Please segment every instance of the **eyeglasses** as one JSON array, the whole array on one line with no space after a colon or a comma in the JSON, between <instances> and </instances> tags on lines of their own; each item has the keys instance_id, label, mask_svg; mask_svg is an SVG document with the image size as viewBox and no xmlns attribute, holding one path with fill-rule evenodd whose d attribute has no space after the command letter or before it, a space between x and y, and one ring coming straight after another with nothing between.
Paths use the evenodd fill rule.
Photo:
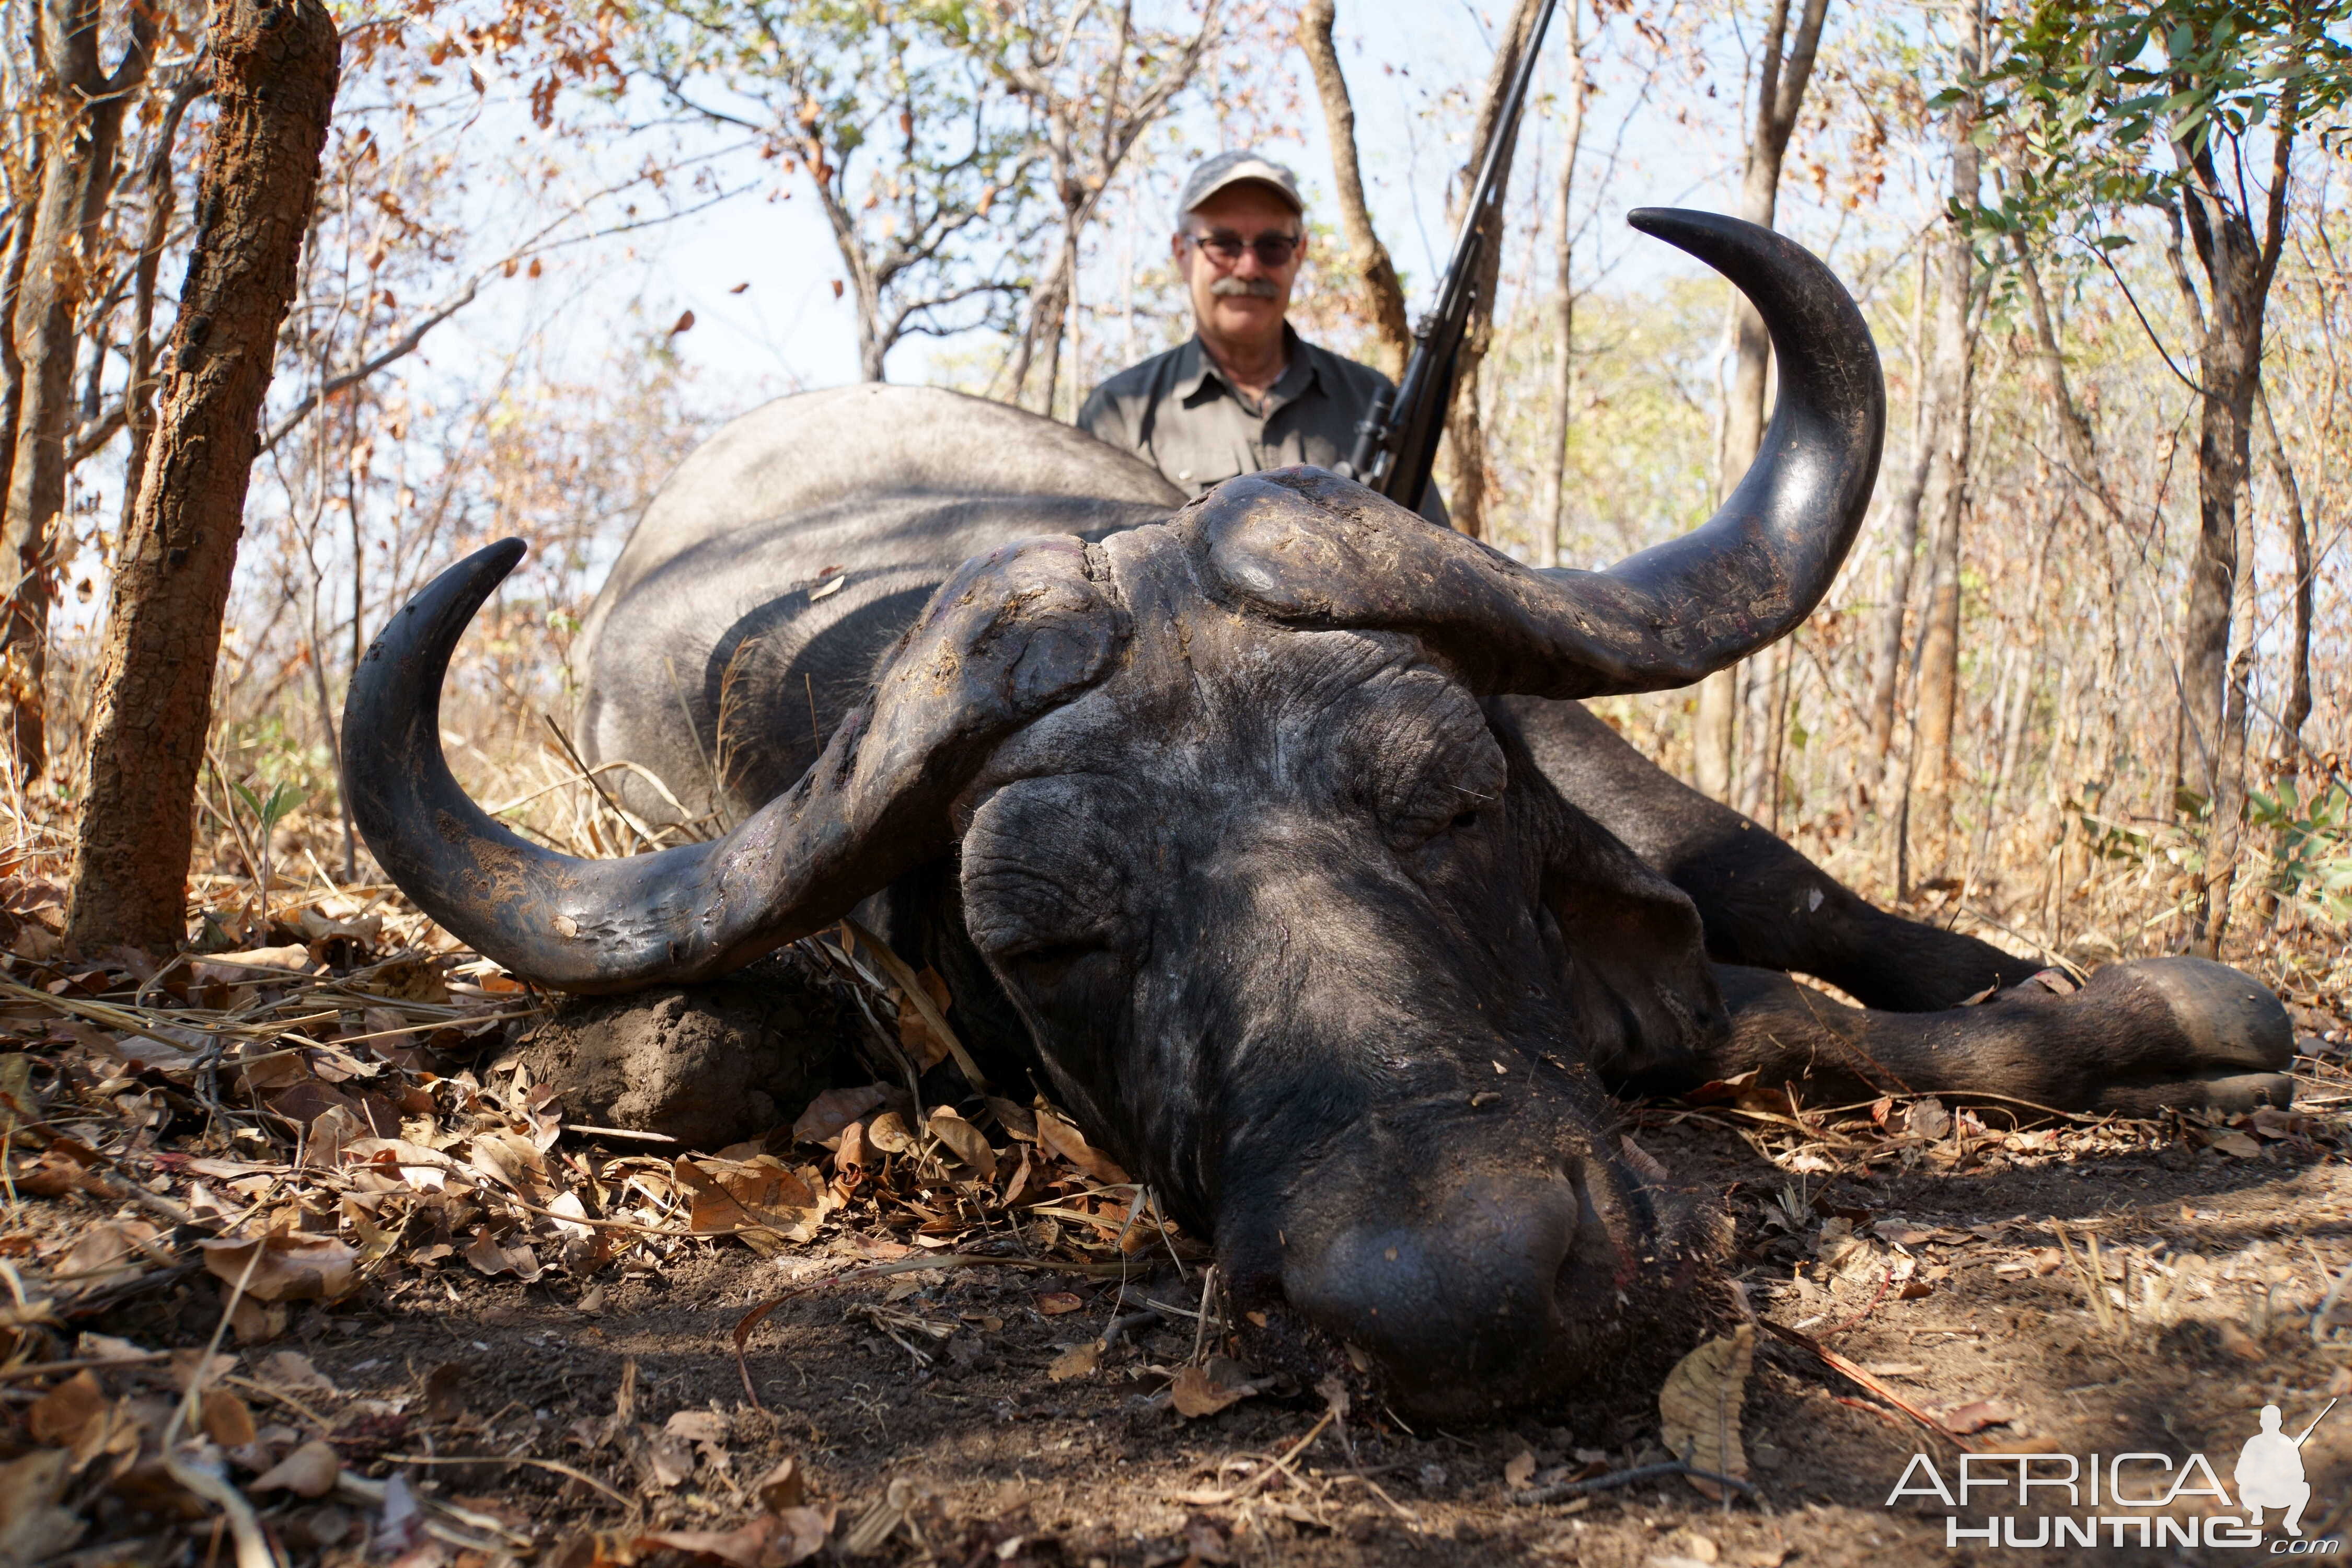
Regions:
<instances>
[{"instance_id":1,"label":"eyeglasses","mask_svg":"<svg viewBox=\"0 0 2352 1568\"><path fill-rule=\"evenodd\" d=\"M1262 234L1247 240L1234 232L1218 230L1206 235L1190 233L1185 237L1224 267L1237 265L1244 252L1254 253L1262 266L1274 270L1288 265L1304 241L1300 237L1276 233Z\"/></svg>"}]
</instances>

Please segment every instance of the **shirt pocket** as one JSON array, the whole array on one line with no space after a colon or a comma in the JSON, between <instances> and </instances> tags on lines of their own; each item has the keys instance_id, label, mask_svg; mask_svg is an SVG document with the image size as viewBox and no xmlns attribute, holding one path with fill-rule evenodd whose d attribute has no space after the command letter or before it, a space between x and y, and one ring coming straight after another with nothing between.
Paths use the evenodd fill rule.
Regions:
<instances>
[{"instance_id":1,"label":"shirt pocket","mask_svg":"<svg viewBox=\"0 0 2352 1568\"><path fill-rule=\"evenodd\" d=\"M1220 454L1214 450L1192 452L1186 458L1187 466L1174 476L1176 482L1196 496L1202 494L1229 479L1259 470L1260 466L1246 447L1234 447Z\"/></svg>"}]
</instances>

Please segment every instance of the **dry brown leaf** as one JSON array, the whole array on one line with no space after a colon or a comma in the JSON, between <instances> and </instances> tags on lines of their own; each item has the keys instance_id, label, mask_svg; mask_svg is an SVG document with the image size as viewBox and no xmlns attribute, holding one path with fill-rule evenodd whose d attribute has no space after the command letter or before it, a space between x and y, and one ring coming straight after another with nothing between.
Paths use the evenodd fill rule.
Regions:
<instances>
[{"instance_id":1,"label":"dry brown leaf","mask_svg":"<svg viewBox=\"0 0 2352 1568\"><path fill-rule=\"evenodd\" d=\"M950 1053L947 1043L930 1027L915 1004L902 994L899 1000L898 1026L901 1044L921 1070L927 1070L947 1058ZM943 979L928 967L916 977L943 1018L950 1005L949 991Z\"/></svg>"},{"instance_id":2,"label":"dry brown leaf","mask_svg":"<svg viewBox=\"0 0 2352 1568\"><path fill-rule=\"evenodd\" d=\"M1093 1373L1105 1349L1100 1340L1094 1340L1067 1347L1048 1365L1047 1373L1048 1379L1056 1382L1067 1381Z\"/></svg>"},{"instance_id":3,"label":"dry brown leaf","mask_svg":"<svg viewBox=\"0 0 2352 1568\"><path fill-rule=\"evenodd\" d=\"M488 1277L509 1272L527 1283L538 1279L541 1271L534 1251L528 1244L520 1241L511 1247L503 1246L491 1237L487 1227L477 1227L474 1239L464 1250L463 1256L468 1264Z\"/></svg>"},{"instance_id":4,"label":"dry brown leaf","mask_svg":"<svg viewBox=\"0 0 2352 1568\"><path fill-rule=\"evenodd\" d=\"M1903 1129L1904 1132L1933 1141L1948 1135L1952 1125L1950 1114L1939 1100L1928 1095L1914 1102L1906 1112Z\"/></svg>"},{"instance_id":5,"label":"dry brown leaf","mask_svg":"<svg viewBox=\"0 0 2352 1568\"><path fill-rule=\"evenodd\" d=\"M1113 1161L1089 1144L1074 1125L1041 1105L1034 1112L1040 1144L1093 1179L1106 1184L1123 1184L1129 1182L1129 1174Z\"/></svg>"},{"instance_id":6,"label":"dry brown leaf","mask_svg":"<svg viewBox=\"0 0 2352 1568\"><path fill-rule=\"evenodd\" d=\"M214 954L190 963L187 969L194 982L236 984L252 981L282 978L288 973L310 975L316 966L307 945L290 944Z\"/></svg>"},{"instance_id":7,"label":"dry brown leaf","mask_svg":"<svg viewBox=\"0 0 2352 1568\"><path fill-rule=\"evenodd\" d=\"M961 1163L986 1175L992 1175L996 1170L997 1155L982 1132L952 1110L943 1107L933 1111L927 1123L928 1131L944 1145Z\"/></svg>"},{"instance_id":8,"label":"dry brown leaf","mask_svg":"<svg viewBox=\"0 0 2352 1568\"><path fill-rule=\"evenodd\" d=\"M2009 1424L2018 1418L2020 1412L1999 1400L1978 1400L1949 1407L1937 1407L1932 1412L1948 1430L1964 1436L1978 1432L1990 1426Z\"/></svg>"},{"instance_id":9,"label":"dry brown leaf","mask_svg":"<svg viewBox=\"0 0 2352 1568\"><path fill-rule=\"evenodd\" d=\"M71 1248L56 1263L51 1279L65 1294L75 1294L107 1286L142 1270L142 1251L160 1235L156 1227L139 1220L104 1222L89 1226Z\"/></svg>"},{"instance_id":10,"label":"dry brown leaf","mask_svg":"<svg viewBox=\"0 0 2352 1568\"><path fill-rule=\"evenodd\" d=\"M696 1458L689 1440L676 1434L648 1431L645 1450L645 1458L655 1484L665 1489L673 1489L693 1476L696 1467Z\"/></svg>"},{"instance_id":11,"label":"dry brown leaf","mask_svg":"<svg viewBox=\"0 0 2352 1568\"><path fill-rule=\"evenodd\" d=\"M1756 1330L1744 1323L1733 1334L1707 1341L1681 1360L1665 1379L1659 1396L1662 1437L1668 1450L1694 1468L1744 1480L1748 1471L1739 1432L1745 1384L1752 1361ZM1690 1476L1691 1484L1711 1499L1720 1500L1724 1489L1715 1482Z\"/></svg>"},{"instance_id":12,"label":"dry brown leaf","mask_svg":"<svg viewBox=\"0 0 2352 1568\"><path fill-rule=\"evenodd\" d=\"M2243 1132L2235 1131L2226 1131L2208 1133L2204 1139L2208 1146L2233 1158L2252 1159L2260 1156L2262 1147L2253 1138Z\"/></svg>"},{"instance_id":13,"label":"dry brown leaf","mask_svg":"<svg viewBox=\"0 0 2352 1568\"><path fill-rule=\"evenodd\" d=\"M0 1467L0 1561L20 1563L40 1563L58 1555L79 1537L85 1526L78 1515L58 1506L70 1473L70 1456L59 1449L39 1449Z\"/></svg>"},{"instance_id":14,"label":"dry brown leaf","mask_svg":"<svg viewBox=\"0 0 2352 1568\"><path fill-rule=\"evenodd\" d=\"M793 1125L794 1141L831 1148L836 1147L845 1127L863 1119L887 1100L887 1091L878 1084L854 1088L827 1089L814 1099Z\"/></svg>"},{"instance_id":15,"label":"dry brown leaf","mask_svg":"<svg viewBox=\"0 0 2352 1568\"><path fill-rule=\"evenodd\" d=\"M1506 1487L1512 1490L1524 1489L1531 1481L1538 1468L1538 1460L1532 1450L1524 1448L1505 1464L1503 1477Z\"/></svg>"},{"instance_id":16,"label":"dry brown leaf","mask_svg":"<svg viewBox=\"0 0 2352 1568\"><path fill-rule=\"evenodd\" d=\"M666 1432L697 1443L724 1443L730 1435L730 1425L726 1416L717 1412L705 1409L684 1409L673 1413L665 1422L664 1428Z\"/></svg>"},{"instance_id":17,"label":"dry brown leaf","mask_svg":"<svg viewBox=\"0 0 2352 1568\"><path fill-rule=\"evenodd\" d=\"M251 1482L248 1489L256 1491L287 1490L306 1498L321 1498L333 1489L342 1465L334 1448L324 1440L313 1440L298 1447L271 1468Z\"/></svg>"},{"instance_id":18,"label":"dry brown leaf","mask_svg":"<svg viewBox=\"0 0 2352 1568\"><path fill-rule=\"evenodd\" d=\"M26 1412L27 1431L37 1443L65 1447L75 1447L87 1426L107 1407L107 1398L91 1371L83 1370L48 1392Z\"/></svg>"},{"instance_id":19,"label":"dry brown leaf","mask_svg":"<svg viewBox=\"0 0 2352 1568\"><path fill-rule=\"evenodd\" d=\"M2257 1362L2265 1358L2266 1352L2261 1343L2236 1321L2223 1320L2216 1325L2216 1332L2221 1348L2231 1355L2245 1362Z\"/></svg>"},{"instance_id":20,"label":"dry brown leaf","mask_svg":"<svg viewBox=\"0 0 2352 1568\"><path fill-rule=\"evenodd\" d=\"M419 1191L446 1191L451 1161L446 1156L414 1142L390 1138L363 1138L346 1143L341 1152L346 1163L365 1163L372 1173L387 1177Z\"/></svg>"},{"instance_id":21,"label":"dry brown leaf","mask_svg":"<svg viewBox=\"0 0 2352 1568\"><path fill-rule=\"evenodd\" d=\"M779 1528L771 1539L762 1568L790 1568L813 1557L824 1550L835 1529L837 1511L834 1504L819 1506L791 1506L775 1510Z\"/></svg>"},{"instance_id":22,"label":"dry brown leaf","mask_svg":"<svg viewBox=\"0 0 2352 1568\"><path fill-rule=\"evenodd\" d=\"M902 1117L896 1110L885 1110L866 1126L866 1140L871 1146L886 1154L904 1153L913 1147L914 1141Z\"/></svg>"},{"instance_id":23,"label":"dry brown leaf","mask_svg":"<svg viewBox=\"0 0 2352 1568\"><path fill-rule=\"evenodd\" d=\"M873 1162L866 1144L864 1123L853 1121L843 1129L836 1142L835 1163L837 1168L845 1171L861 1169Z\"/></svg>"},{"instance_id":24,"label":"dry brown leaf","mask_svg":"<svg viewBox=\"0 0 2352 1568\"><path fill-rule=\"evenodd\" d=\"M823 1216L815 1195L799 1175L770 1156L718 1170L682 1156L673 1162L673 1175L693 1194L688 1228L699 1234L750 1236L761 1231L786 1241L805 1241L813 1237Z\"/></svg>"},{"instance_id":25,"label":"dry brown leaf","mask_svg":"<svg viewBox=\"0 0 2352 1568\"><path fill-rule=\"evenodd\" d=\"M1034 1116L1030 1110L1011 1100L992 1096L987 1098L985 1102L993 1117L1010 1138L1033 1143L1036 1139L1036 1123Z\"/></svg>"},{"instance_id":26,"label":"dry brown leaf","mask_svg":"<svg viewBox=\"0 0 2352 1568\"><path fill-rule=\"evenodd\" d=\"M234 1449L242 1447L257 1440L258 1431L248 1406L236 1394L222 1389L213 1389L205 1394L202 1400L200 1424L204 1432L223 1448Z\"/></svg>"},{"instance_id":27,"label":"dry brown leaf","mask_svg":"<svg viewBox=\"0 0 2352 1568\"><path fill-rule=\"evenodd\" d=\"M1036 1300L1037 1310L1044 1315L1060 1315L1079 1310L1085 1304L1083 1299L1075 1293L1065 1291L1053 1291L1041 1294Z\"/></svg>"},{"instance_id":28,"label":"dry brown leaf","mask_svg":"<svg viewBox=\"0 0 2352 1568\"><path fill-rule=\"evenodd\" d=\"M635 1538L638 1548L656 1551L667 1550L716 1560L735 1568L761 1568L774 1523L765 1516L760 1516L733 1531L726 1531L681 1530L647 1533Z\"/></svg>"},{"instance_id":29,"label":"dry brown leaf","mask_svg":"<svg viewBox=\"0 0 2352 1568\"><path fill-rule=\"evenodd\" d=\"M1179 1415L1184 1418L1199 1418L1220 1412L1245 1396L1247 1389L1232 1386L1213 1379L1206 1370L1198 1366L1188 1365L1179 1369L1172 1379L1171 1389L1173 1405Z\"/></svg>"},{"instance_id":30,"label":"dry brown leaf","mask_svg":"<svg viewBox=\"0 0 2352 1568\"><path fill-rule=\"evenodd\" d=\"M779 1514L800 1506L803 1500L804 1481L797 1458L786 1458L752 1484L751 1492L769 1511Z\"/></svg>"},{"instance_id":31,"label":"dry brown leaf","mask_svg":"<svg viewBox=\"0 0 2352 1568\"><path fill-rule=\"evenodd\" d=\"M231 1286L246 1278L246 1294L264 1302L338 1299L357 1287L357 1249L334 1238L296 1232L272 1234L265 1240L233 1238L200 1241L207 1270ZM257 1247L262 1255L248 1265Z\"/></svg>"}]
</instances>

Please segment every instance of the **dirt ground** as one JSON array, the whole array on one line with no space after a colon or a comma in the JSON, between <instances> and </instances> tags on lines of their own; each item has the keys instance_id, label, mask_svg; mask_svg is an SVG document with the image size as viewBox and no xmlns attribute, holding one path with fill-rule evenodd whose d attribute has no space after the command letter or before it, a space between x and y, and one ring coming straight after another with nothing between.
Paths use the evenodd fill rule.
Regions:
<instances>
[{"instance_id":1,"label":"dirt ground","mask_svg":"<svg viewBox=\"0 0 2352 1568\"><path fill-rule=\"evenodd\" d=\"M46 1197L34 1149L94 1096L74 1055L87 1024L25 1047L43 1067L0 1088L48 1107L12 1120L9 1228L0 1240L16 1345L1 1385L0 1562L214 1563L238 1560L219 1510L161 1460L165 1424L193 1381L181 1429L291 1562L409 1564L866 1562L1097 1565L1563 1563L1633 1565L2232 1560L2237 1548L1948 1548L1946 1513L1974 1529L1996 1504L1885 1500L1919 1453L1956 1482L1959 1451L2205 1455L2223 1485L2265 1402L2297 1433L2352 1381L2352 1301L2327 1300L2352 1268L2352 1088L2341 1018L2305 1009L2302 1103L2229 1126L2075 1121L2025 1132L1927 1100L1811 1113L1726 1089L1701 1104L1637 1107L1632 1131L1678 1183L1725 1202L1738 1232L1713 1318L1729 1332L1745 1309L1804 1338L1759 1333L1740 1419L1752 1492L1718 1503L1676 1475L1534 1503L1520 1496L1664 1460L1655 1398L1639 1394L1476 1430L1408 1426L1356 1378L1344 1414L1307 1381L1218 1359L1236 1348L1178 1237L1120 1253L1104 1185L1049 1121L971 1104L1003 1206L961 1226L946 1180L891 1196L840 1179L844 1149L712 1160L732 1196L658 1181L668 1156L568 1124L526 1082L395 1062L404 1137L474 1105L470 1143L448 1133L447 1158L499 1175L521 1228L450 1226L451 1192L411 1193L422 1154L346 1146L306 1185L339 1111L306 1101L308 1148L249 1164L184 1150L269 1151L183 1110L136 1127L89 1182ZM357 1271L257 1308L259 1278L294 1278L300 1250L241 1252L218 1237L280 1203L280 1235L348 1237ZM2324 1419L2306 1445L2306 1538L2341 1537L2352 1514L2352 1405ZM159 1222L95 1289L67 1262L99 1227ZM174 1063L98 1083L114 1100L173 1110ZM481 1108L546 1132L542 1184L522 1174ZM451 1045L513 997L460 984L437 1039ZM279 994L291 1015L373 971L326 963ZM793 1163L852 1196L793 1230ZM207 1223L171 1229L121 1183L143 1169L145 1189ZM705 1198L769 1217L765 1235L706 1225ZM196 1364L235 1299L234 1369ZM910 1169L963 1135L952 1129L877 1166ZM345 1040L394 1026L383 1010L346 1016ZM783 1297L747 1334L740 1369L732 1335L751 1309ZM278 1172L249 1190L206 1171ZM1034 1246L1054 1223L1089 1243ZM372 1117L361 1083L326 1084ZM314 1071L362 1052L304 1054Z\"/></svg>"}]
</instances>

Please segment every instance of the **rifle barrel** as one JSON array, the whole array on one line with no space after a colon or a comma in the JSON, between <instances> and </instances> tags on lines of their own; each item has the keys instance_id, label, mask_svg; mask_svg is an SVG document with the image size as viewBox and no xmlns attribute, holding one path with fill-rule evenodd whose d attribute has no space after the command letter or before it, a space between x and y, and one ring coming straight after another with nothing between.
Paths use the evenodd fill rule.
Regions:
<instances>
[{"instance_id":1,"label":"rifle barrel","mask_svg":"<svg viewBox=\"0 0 2352 1568\"><path fill-rule=\"evenodd\" d=\"M1393 397L1375 405L1358 426L1356 443L1347 467L1351 476L1409 508L1417 508L1427 488L1454 381L1454 363L1472 304L1479 254L1499 216L1498 185L1520 121L1543 41L1559 0L1543 0L1485 147L1433 308L1416 329L1414 347Z\"/></svg>"}]
</instances>

